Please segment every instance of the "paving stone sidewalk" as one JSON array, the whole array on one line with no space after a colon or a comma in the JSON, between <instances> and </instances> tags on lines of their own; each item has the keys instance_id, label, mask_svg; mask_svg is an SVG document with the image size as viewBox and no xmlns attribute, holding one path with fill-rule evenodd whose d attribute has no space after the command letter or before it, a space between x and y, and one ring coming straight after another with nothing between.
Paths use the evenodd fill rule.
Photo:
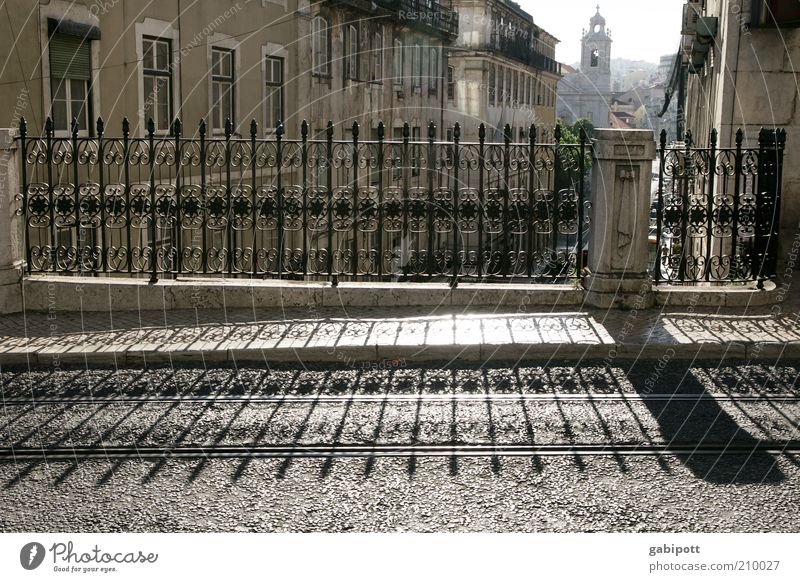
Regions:
<instances>
[{"instance_id":1,"label":"paving stone sidewalk","mask_svg":"<svg viewBox=\"0 0 800 582\"><path fill-rule=\"evenodd\" d=\"M420 308L360 308L320 309L315 307L272 310L188 310L88 312L63 312L55 308L48 312L19 314L0 318L0 365L118 364L243 361L296 363L374 361L398 359L483 361L531 358L619 357L640 358L774 358L800 356L800 301L790 297L780 305L754 308L711 308L689 307L644 310L538 309L536 313L515 312L501 306L494 309Z\"/></svg>"}]
</instances>

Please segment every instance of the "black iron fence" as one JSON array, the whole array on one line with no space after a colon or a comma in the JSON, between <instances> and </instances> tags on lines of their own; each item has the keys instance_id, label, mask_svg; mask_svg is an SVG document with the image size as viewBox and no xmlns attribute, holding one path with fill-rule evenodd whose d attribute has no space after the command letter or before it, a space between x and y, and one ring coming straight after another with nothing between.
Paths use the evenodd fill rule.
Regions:
<instances>
[{"instance_id":1,"label":"black iron fence","mask_svg":"<svg viewBox=\"0 0 800 582\"><path fill-rule=\"evenodd\" d=\"M665 130L660 135L658 182L651 237L654 282L678 284L758 282L759 287L776 273L776 268L783 157L786 135L785 130L760 130L758 148L743 148L744 135L741 129L736 132L735 147L721 148L717 146L717 130L711 130L708 147L696 147L689 131L684 143L668 145Z\"/></svg>"},{"instance_id":2,"label":"black iron fence","mask_svg":"<svg viewBox=\"0 0 800 582\"><path fill-rule=\"evenodd\" d=\"M122 137L106 137L103 120L97 121L95 138L80 137L76 127L66 136L56 135L48 119L44 136L28 137L23 119L19 135L23 155L21 201L29 272L147 275L153 281L163 276L218 275L300 279L401 280L495 280L566 281L579 278L583 269L585 232L588 222L585 176L591 161L586 135L574 144L560 143L561 129L556 128L554 143L537 143L537 129L531 125L526 143L512 143L509 125L502 143L488 143L481 124L478 143L460 142L460 128L455 124L450 141L436 140L436 127L430 123L426 140L406 124L387 139L383 123L377 126L368 140L362 140L358 124L352 125L350 139L334 140L334 124L315 132L303 121L300 139L285 139L282 125L269 137L261 138L255 121L247 137L236 137L229 122L223 136L208 135L203 121L194 136L185 137L181 122L176 120L169 136L156 135L151 121L145 137L132 136L127 120L122 123Z\"/></svg>"}]
</instances>

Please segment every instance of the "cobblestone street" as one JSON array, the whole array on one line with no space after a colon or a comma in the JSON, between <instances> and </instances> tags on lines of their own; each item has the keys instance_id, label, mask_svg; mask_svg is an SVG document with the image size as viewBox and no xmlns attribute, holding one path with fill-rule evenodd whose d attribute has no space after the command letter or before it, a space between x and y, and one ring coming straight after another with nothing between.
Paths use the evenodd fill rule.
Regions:
<instances>
[{"instance_id":1,"label":"cobblestone street","mask_svg":"<svg viewBox=\"0 0 800 582\"><path fill-rule=\"evenodd\" d=\"M798 461L799 364L788 360L771 365L734 361L657 362L617 363L553 361L511 366L456 365L425 368L403 365L377 369L279 365L271 367L175 367L139 369L6 370L0 375L3 391L2 433L3 461L0 465L0 529L7 531L351 531L797 531L800 499Z\"/></svg>"}]
</instances>

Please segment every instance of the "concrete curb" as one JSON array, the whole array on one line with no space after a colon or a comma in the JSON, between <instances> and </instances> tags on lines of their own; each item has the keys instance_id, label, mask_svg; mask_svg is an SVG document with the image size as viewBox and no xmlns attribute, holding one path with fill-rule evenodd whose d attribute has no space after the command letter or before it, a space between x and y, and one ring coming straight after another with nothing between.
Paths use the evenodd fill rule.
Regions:
<instances>
[{"instance_id":1,"label":"concrete curb","mask_svg":"<svg viewBox=\"0 0 800 582\"><path fill-rule=\"evenodd\" d=\"M587 291L578 285L500 283L461 283L454 290L445 283L342 283L336 288L325 282L308 282L244 279L170 279L151 284L147 279L120 277L95 278L37 275L28 277L23 281L24 309L33 312L46 312L55 305L62 311L100 312L133 310L302 308L313 309L357 307L420 307L449 306L464 307L499 306L521 312L535 306L557 307L584 306ZM774 304L777 300L777 289L774 283L767 282L764 290L746 287L653 287L656 306L754 307Z\"/></svg>"},{"instance_id":2,"label":"concrete curb","mask_svg":"<svg viewBox=\"0 0 800 582\"><path fill-rule=\"evenodd\" d=\"M345 366L373 367L397 361L426 362L464 362L475 363L508 362L528 360L591 360L676 359L736 360L759 359L800 358L800 342L768 344L730 342L726 343L675 344L488 344L425 346L384 346L378 345L333 347L249 349L187 350L179 346L154 349L126 349L83 352L77 348L65 351L53 350L20 349L0 354L0 365L15 367L105 366L134 367L170 364L180 365L193 364L253 363L268 364L339 364Z\"/></svg>"}]
</instances>

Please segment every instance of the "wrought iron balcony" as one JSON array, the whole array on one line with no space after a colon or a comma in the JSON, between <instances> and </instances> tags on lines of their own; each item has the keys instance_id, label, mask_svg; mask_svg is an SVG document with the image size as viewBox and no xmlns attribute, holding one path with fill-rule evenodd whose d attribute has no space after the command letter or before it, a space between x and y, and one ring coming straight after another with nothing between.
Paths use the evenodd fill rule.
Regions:
<instances>
[{"instance_id":1,"label":"wrought iron balcony","mask_svg":"<svg viewBox=\"0 0 800 582\"><path fill-rule=\"evenodd\" d=\"M504 36L500 36L499 40L495 41L493 46L487 47L507 57L518 61L522 63L542 70L561 75L561 64L557 61L533 49L526 38L511 38Z\"/></svg>"},{"instance_id":2,"label":"wrought iron balcony","mask_svg":"<svg viewBox=\"0 0 800 582\"><path fill-rule=\"evenodd\" d=\"M448 38L455 39L458 35L458 13L433 0L378 0L382 5L390 7L396 12L399 22L415 29L444 35Z\"/></svg>"},{"instance_id":3,"label":"wrought iron balcony","mask_svg":"<svg viewBox=\"0 0 800 582\"><path fill-rule=\"evenodd\" d=\"M440 35L451 41L458 36L458 13L434 0L328 0L332 4L342 5L374 16L379 15L388 17L403 25L415 30Z\"/></svg>"}]
</instances>

